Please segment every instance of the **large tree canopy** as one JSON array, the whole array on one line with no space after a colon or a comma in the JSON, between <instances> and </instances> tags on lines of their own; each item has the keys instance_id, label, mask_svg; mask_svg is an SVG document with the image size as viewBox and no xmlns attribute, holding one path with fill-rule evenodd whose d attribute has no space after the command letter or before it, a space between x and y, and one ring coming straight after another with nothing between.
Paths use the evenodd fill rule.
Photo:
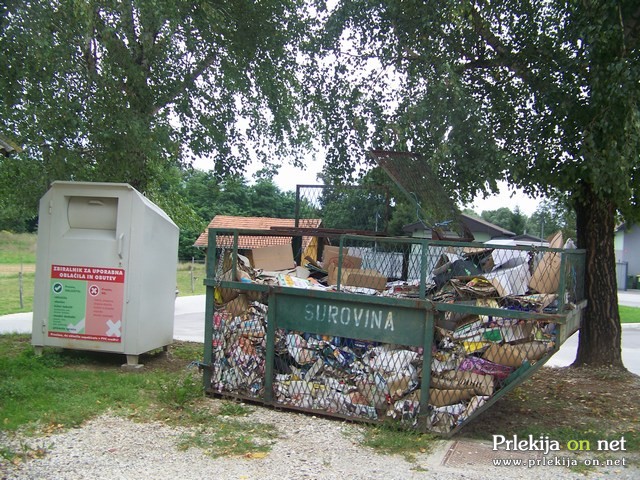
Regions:
<instances>
[{"instance_id":1,"label":"large tree canopy","mask_svg":"<svg viewBox=\"0 0 640 480\"><path fill-rule=\"evenodd\" d=\"M423 154L431 162L446 185L464 201L481 191L494 189L496 179L505 179L529 193L568 198L577 212L578 244L587 250L586 292L589 303L581 333L577 364L608 364L622 367L616 290L613 232L618 211L629 221L640 220L638 204L640 156L640 8L636 0L540 1L397 1L343 0L333 10L324 45L336 54L336 65L328 65L324 77L331 80L328 90L354 85L338 101L342 115L336 129L348 127L354 137L376 148L409 149ZM351 174L355 162L340 168L351 152L347 143L334 143L327 168L334 173ZM392 72L398 87L389 90L388 72ZM353 85L358 72L370 72Z\"/></svg>"},{"instance_id":2,"label":"large tree canopy","mask_svg":"<svg viewBox=\"0 0 640 480\"><path fill-rule=\"evenodd\" d=\"M39 2L3 2L0 7L0 129L10 132L26 147L22 160L40 172L43 192L52 179L127 181L140 190L152 193L167 168L203 155L214 159L217 174L242 172L250 156L249 145L255 145L254 155L265 161L300 161L302 152L298 147L308 142L298 73L301 47L315 30L310 1L288 0L249 1L119 0L56 0ZM13 164L2 169L19 171Z\"/></svg>"}]
</instances>

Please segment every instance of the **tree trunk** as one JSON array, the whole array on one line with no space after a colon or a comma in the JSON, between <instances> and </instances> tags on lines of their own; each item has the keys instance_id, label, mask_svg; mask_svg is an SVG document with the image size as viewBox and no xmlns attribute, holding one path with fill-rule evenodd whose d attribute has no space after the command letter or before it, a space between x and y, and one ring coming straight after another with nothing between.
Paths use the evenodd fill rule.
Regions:
<instances>
[{"instance_id":1,"label":"tree trunk","mask_svg":"<svg viewBox=\"0 0 640 480\"><path fill-rule=\"evenodd\" d=\"M576 205L578 246L586 249L585 282L585 294L588 304L585 310L580 331L577 356L573 366L607 366L624 369L621 352L621 327L618 309L614 243L615 215L615 208L612 202L603 199L594 193L590 187L582 184L583 194L580 203Z\"/></svg>"}]
</instances>

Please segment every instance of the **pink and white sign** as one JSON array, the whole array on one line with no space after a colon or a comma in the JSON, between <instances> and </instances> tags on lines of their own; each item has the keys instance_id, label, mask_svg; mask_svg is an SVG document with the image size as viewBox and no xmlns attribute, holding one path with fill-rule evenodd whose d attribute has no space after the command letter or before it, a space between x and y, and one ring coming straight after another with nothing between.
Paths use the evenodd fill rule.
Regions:
<instances>
[{"instance_id":1,"label":"pink and white sign","mask_svg":"<svg viewBox=\"0 0 640 480\"><path fill-rule=\"evenodd\" d=\"M124 299L125 270L121 269L104 267L57 265L51 265L51 280L48 336L53 337L106 342L121 342L122 332L122 318Z\"/></svg>"}]
</instances>

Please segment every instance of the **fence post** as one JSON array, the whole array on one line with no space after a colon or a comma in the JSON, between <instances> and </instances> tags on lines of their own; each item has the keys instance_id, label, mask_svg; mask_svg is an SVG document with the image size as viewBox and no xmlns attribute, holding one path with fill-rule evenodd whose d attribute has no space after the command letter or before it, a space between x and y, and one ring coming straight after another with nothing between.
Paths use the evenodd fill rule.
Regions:
<instances>
[{"instance_id":1,"label":"fence post","mask_svg":"<svg viewBox=\"0 0 640 480\"><path fill-rule=\"evenodd\" d=\"M19 295L20 307L21 311L24 307L23 296L23 266L22 261L20 265L19 280Z\"/></svg>"},{"instance_id":2,"label":"fence post","mask_svg":"<svg viewBox=\"0 0 640 480\"><path fill-rule=\"evenodd\" d=\"M194 268L194 257L192 257L190 272L191 290L193 294L195 290Z\"/></svg>"}]
</instances>

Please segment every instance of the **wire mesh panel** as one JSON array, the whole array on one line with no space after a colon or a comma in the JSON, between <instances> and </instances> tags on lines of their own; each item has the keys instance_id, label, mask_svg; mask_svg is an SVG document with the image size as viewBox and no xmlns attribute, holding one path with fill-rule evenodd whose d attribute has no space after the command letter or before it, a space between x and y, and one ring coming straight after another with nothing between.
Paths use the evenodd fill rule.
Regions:
<instances>
[{"instance_id":1,"label":"wire mesh panel","mask_svg":"<svg viewBox=\"0 0 640 480\"><path fill-rule=\"evenodd\" d=\"M421 217L420 221L431 228L436 238L465 241L472 241L474 237L461 220L459 211L451 194L445 191L442 179L431 167L428 161L413 152L374 151L368 153L376 162L416 206Z\"/></svg>"},{"instance_id":2,"label":"wire mesh panel","mask_svg":"<svg viewBox=\"0 0 640 480\"><path fill-rule=\"evenodd\" d=\"M312 410L330 414L373 420L384 419L389 403L403 397L419 385L419 374L422 360L421 349L346 338L304 334L296 331L282 331L276 356L281 362L274 384L276 402L283 405Z\"/></svg>"},{"instance_id":3,"label":"wire mesh panel","mask_svg":"<svg viewBox=\"0 0 640 480\"><path fill-rule=\"evenodd\" d=\"M283 290L275 292L275 319L280 333L276 335L276 358L273 382L276 403L301 409L317 411L322 413L365 420L381 420L386 418L389 404L415 390L420 384L420 373L429 361L430 349L424 347L431 345L432 323L428 316L424 303L408 302L404 299L392 300L379 298L374 301L364 296L356 297L331 293L310 296L303 293Z\"/></svg>"},{"instance_id":4,"label":"wire mesh panel","mask_svg":"<svg viewBox=\"0 0 640 480\"><path fill-rule=\"evenodd\" d=\"M312 219L322 219L322 227L328 229L337 229L366 232L386 232L389 215L389 208L390 196L387 188L375 185L341 186L311 185L298 185L296 189L296 211L295 216L298 227L305 228L314 227Z\"/></svg>"},{"instance_id":5,"label":"wire mesh panel","mask_svg":"<svg viewBox=\"0 0 640 480\"><path fill-rule=\"evenodd\" d=\"M503 313L501 317L495 313L489 313L495 306L492 301L478 299L465 301L475 306L488 305L483 314L479 309L471 308L460 311L444 311L439 317L434 338L429 401L432 414L431 430L445 433L460 425L506 387L519 383L518 378L533 368L539 360L555 350L557 325L547 318L536 319L524 318Z\"/></svg>"},{"instance_id":6,"label":"wire mesh panel","mask_svg":"<svg viewBox=\"0 0 640 480\"><path fill-rule=\"evenodd\" d=\"M232 395L281 406L368 421L391 420L445 434L456 430L538 369L570 334L578 328L583 299L584 252L575 250L514 247L342 235L337 246L325 247L321 258L308 258L304 264L271 273L256 267L259 251L246 256L238 252L237 241L242 231L228 235L217 234L212 244L218 254L212 258L208 291L215 297L215 308L208 309L211 367L205 379L208 391ZM221 245L232 245L230 249L216 247L218 240Z\"/></svg>"},{"instance_id":7,"label":"wire mesh panel","mask_svg":"<svg viewBox=\"0 0 640 480\"><path fill-rule=\"evenodd\" d=\"M264 379L266 352L266 330L265 313L258 302L243 310L241 306L244 297L240 296L228 304L235 307L228 306L220 309L213 316L212 354L211 365L213 374L210 388L219 393L226 392L243 397L261 399L264 394Z\"/></svg>"},{"instance_id":8,"label":"wire mesh panel","mask_svg":"<svg viewBox=\"0 0 640 480\"><path fill-rule=\"evenodd\" d=\"M207 277L214 283L207 289L207 300L214 305L213 315L209 314L205 332L207 347L211 347L211 373L210 388L217 392L224 392L246 398L262 398L264 394L264 384L266 349L266 287L255 286L256 270L252 267L252 263L280 262L291 267L293 263L291 248L291 237L268 234L263 231L245 231L243 236L236 231L224 231L210 230ZM252 251L265 250L272 252L289 251L289 257L284 260L269 258L251 258ZM240 248L248 243L258 248ZM239 281L240 288L231 285Z\"/></svg>"}]
</instances>

